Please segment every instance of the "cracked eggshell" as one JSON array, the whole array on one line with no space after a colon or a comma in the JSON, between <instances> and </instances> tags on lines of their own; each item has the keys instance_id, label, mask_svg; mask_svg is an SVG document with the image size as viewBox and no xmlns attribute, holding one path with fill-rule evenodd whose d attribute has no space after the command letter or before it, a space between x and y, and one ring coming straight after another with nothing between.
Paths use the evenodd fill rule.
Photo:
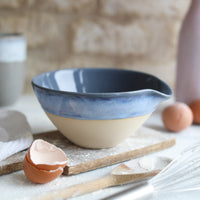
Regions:
<instances>
[{"instance_id":1,"label":"cracked eggshell","mask_svg":"<svg viewBox=\"0 0 200 200\"><path fill-rule=\"evenodd\" d=\"M54 145L47 142L43 140L39 139L38 139L34 141L29 149L27 154L27 158L32 165L39 169L50 170L54 170L60 167L64 168L67 164L68 159L62 149L59 148Z\"/></svg>"},{"instance_id":2,"label":"cracked eggshell","mask_svg":"<svg viewBox=\"0 0 200 200\"><path fill-rule=\"evenodd\" d=\"M39 169L34 166L30 163L29 162L26 155L23 163L23 167L25 174L27 177L27 178L36 183L38 183L42 184L47 183L55 179L63 173L63 168L61 167L55 170L45 170Z\"/></svg>"},{"instance_id":3,"label":"cracked eggshell","mask_svg":"<svg viewBox=\"0 0 200 200\"><path fill-rule=\"evenodd\" d=\"M25 157L23 164L23 168L26 176L31 180L36 183L46 183L52 181L63 173L63 169L67 164L68 159L67 158L64 152L59 148L52 144L40 139L38 139L33 142L28 151Z\"/></svg>"}]
</instances>

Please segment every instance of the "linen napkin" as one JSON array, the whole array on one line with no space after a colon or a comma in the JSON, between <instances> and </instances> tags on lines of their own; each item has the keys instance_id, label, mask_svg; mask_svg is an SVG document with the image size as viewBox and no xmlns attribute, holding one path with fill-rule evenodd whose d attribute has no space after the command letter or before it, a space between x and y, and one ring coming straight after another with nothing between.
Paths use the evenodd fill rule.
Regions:
<instances>
[{"instance_id":1,"label":"linen napkin","mask_svg":"<svg viewBox=\"0 0 200 200\"><path fill-rule=\"evenodd\" d=\"M31 144L33 140L33 136L32 135L30 126L26 119L25 115L20 112L16 111L6 110L2 109L4 110L0 110L0 161L1 161L12 155L25 149L29 147Z\"/></svg>"}]
</instances>

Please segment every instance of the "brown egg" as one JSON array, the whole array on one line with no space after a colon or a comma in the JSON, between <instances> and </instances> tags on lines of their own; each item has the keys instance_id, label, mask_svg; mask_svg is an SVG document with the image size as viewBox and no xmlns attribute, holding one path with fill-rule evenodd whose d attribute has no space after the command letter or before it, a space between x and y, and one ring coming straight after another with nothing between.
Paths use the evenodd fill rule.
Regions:
<instances>
[{"instance_id":1,"label":"brown egg","mask_svg":"<svg viewBox=\"0 0 200 200\"><path fill-rule=\"evenodd\" d=\"M36 183L46 183L51 181L61 175L63 171L63 169L67 164L68 159L67 158L65 154L61 149L56 147L56 146L49 143L43 140L39 139L33 142L28 151L25 157L23 164L23 168L26 176L31 180Z\"/></svg>"},{"instance_id":2,"label":"brown egg","mask_svg":"<svg viewBox=\"0 0 200 200\"><path fill-rule=\"evenodd\" d=\"M177 102L165 108L162 113L162 119L165 126L168 130L175 132L179 132L185 129L191 125L193 120L193 115L191 109L186 104L179 102Z\"/></svg>"},{"instance_id":3,"label":"brown egg","mask_svg":"<svg viewBox=\"0 0 200 200\"><path fill-rule=\"evenodd\" d=\"M198 99L194 101L189 105L193 113L193 122L197 124L200 124L200 99Z\"/></svg>"}]
</instances>

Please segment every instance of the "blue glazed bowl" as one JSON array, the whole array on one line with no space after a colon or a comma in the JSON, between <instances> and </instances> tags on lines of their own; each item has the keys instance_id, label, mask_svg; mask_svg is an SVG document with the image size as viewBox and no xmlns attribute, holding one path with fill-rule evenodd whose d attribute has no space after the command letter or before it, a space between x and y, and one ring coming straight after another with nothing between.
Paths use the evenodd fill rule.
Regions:
<instances>
[{"instance_id":1,"label":"blue glazed bowl","mask_svg":"<svg viewBox=\"0 0 200 200\"><path fill-rule=\"evenodd\" d=\"M91 148L103 148L115 146L121 142L139 128L161 102L171 97L172 95L172 91L168 85L156 77L145 73L135 71L118 69L90 68L79 68L77 69L64 69L40 74L33 78L32 85L35 93L42 107L50 119L60 131L62 133L72 142L80 146Z\"/></svg>"}]
</instances>

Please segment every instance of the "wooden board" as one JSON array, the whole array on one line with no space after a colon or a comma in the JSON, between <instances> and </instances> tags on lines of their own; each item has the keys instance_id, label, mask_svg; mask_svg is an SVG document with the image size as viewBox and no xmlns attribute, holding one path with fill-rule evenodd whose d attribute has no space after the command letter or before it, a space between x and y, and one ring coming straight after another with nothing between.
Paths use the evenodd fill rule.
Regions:
<instances>
[{"instance_id":1,"label":"wooden board","mask_svg":"<svg viewBox=\"0 0 200 200\"><path fill-rule=\"evenodd\" d=\"M34 139L40 138L45 140L61 148L66 154L69 160L68 166L66 166L64 170L64 174L67 175L77 174L88 171L122 162L128 160L148 154L162 150L170 147L175 145L175 139L170 137L167 135L146 127L141 127L139 130L123 142L115 147L106 149L87 149L81 148L73 144L66 139L62 134L57 131L42 133L34 135ZM22 169L22 164L26 151L23 151L18 153L11 156L5 160L0 162L0 175L7 174L12 172L17 171Z\"/></svg>"}]
</instances>

